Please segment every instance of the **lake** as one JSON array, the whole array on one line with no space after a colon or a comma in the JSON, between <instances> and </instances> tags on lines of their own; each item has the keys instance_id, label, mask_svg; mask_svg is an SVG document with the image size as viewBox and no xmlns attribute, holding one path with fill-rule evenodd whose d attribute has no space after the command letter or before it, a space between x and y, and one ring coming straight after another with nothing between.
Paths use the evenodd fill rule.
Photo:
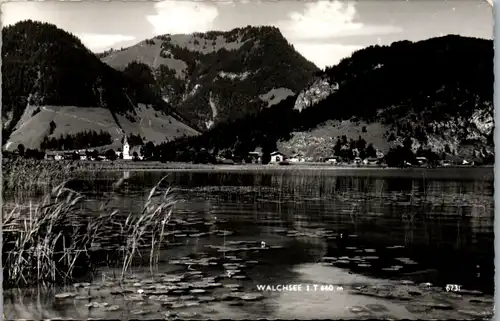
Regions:
<instances>
[{"instance_id":1,"label":"lake","mask_svg":"<svg viewBox=\"0 0 500 321\"><path fill-rule=\"evenodd\" d=\"M90 282L50 290L30 289L4 293L4 310L7 318L89 318L162 318L167 317L194 318L274 318L307 319L330 318L394 318L398 319L461 318L491 318L493 307L494 269L494 237L493 168L463 168L426 170L358 169L289 171L190 171L169 171L167 179L178 199L169 224L170 245L161 253L159 269L154 276L138 264L122 285L113 278L114 268L102 268L98 277ZM124 213L140 213L149 191L167 172L132 172L105 172L94 175L92 184L78 181L69 184L88 196L85 204L90 216L97 212L103 197L111 192L113 182L121 177L126 179L110 205Z\"/></svg>"}]
</instances>

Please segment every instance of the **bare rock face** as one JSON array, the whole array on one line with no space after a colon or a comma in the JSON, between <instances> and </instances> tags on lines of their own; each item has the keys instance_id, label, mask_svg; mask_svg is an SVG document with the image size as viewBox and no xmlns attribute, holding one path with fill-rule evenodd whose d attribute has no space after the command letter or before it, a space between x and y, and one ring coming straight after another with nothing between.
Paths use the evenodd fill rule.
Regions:
<instances>
[{"instance_id":1,"label":"bare rock face","mask_svg":"<svg viewBox=\"0 0 500 321\"><path fill-rule=\"evenodd\" d=\"M314 105L328 97L331 94L339 89L338 83L329 81L326 77L322 77L315 80L312 85L305 90L301 92L297 98L294 109L301 111L304 109Z\"/></svg>"}]
</instances>

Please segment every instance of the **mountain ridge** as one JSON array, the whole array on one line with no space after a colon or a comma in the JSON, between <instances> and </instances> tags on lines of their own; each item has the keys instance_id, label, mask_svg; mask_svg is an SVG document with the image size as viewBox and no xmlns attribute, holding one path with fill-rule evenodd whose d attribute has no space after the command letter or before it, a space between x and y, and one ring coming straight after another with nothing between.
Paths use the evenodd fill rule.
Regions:
<instances>
[{"instance_id":1,"label":"mountain ridge","mask_svg":"<svg viewBox=\"0 0 500 321\"><path fill-rule=\"evenodd\" d=\"M311 81L315 72L320 71L315 65L300 55L275 27L248 27L225 31L214 31L184 35L163 35L142 41L135 45L121 50L101 54L101 60L118 70L123 70L130 64L143 64L148 67L164 99L172 103L180 113L193 120L192 126L204 131L218 123L236 119L274 105L291 94L299 91Z\"/></svg>"}]
</instances>

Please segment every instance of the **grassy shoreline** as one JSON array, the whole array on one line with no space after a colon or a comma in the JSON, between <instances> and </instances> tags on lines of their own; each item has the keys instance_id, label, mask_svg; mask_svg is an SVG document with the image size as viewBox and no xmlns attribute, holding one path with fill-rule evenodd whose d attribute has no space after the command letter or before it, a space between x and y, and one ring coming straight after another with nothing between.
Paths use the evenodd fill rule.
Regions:
<instances>
[{"instance_id":1,"label":"grassy shoreline","mask_svg":"<svg viewBox=\"0 0 500 321\"><path fill-rule=\"evenodd\" d=\"M121 171L125 170L138 171L179 170L194 171L198 170L205 171L270 171L318 170L326 170L330 171L341 170L406 170L421 171L444 170L466 169L493 168L493 165L477 166L459 166L439 167L434 169L421 167L397 168L372 165L363 166L353 165L335 165L324 163L306 163L292 164L283 166L271 164L267 165L255 164L237 164L233 165L221 164L199 164L176 162L170 162L164 163L157 161L144 161L136 162L119 160L112 162L74 161L44 161L30 162L34 165L39 164L44 164L49 167L51 166L63 168L69 171L75 172L104 170L105 171Z\"/></svg>"},{"instance_id":2,"label":"grassy shoreline","mask_svg":"<svg viewBox=\"0 0 500 321\"><path fill-rule=\"evenodd\" d=\"M483 171L485 176L493 176L493 166L469 167L471 166L441 167L433 169L416 167L408 168L386 168L378 166L336 165L321 163L307 163L293 164L285 166L252 164L244 165L221 165L184 163L138 162L120 160L111 162L71 161L51 161L45 160L41 161L19 159L15 160L4 160L2 166L3 182L3 195L10 194L20 199L31 194L45 194L63 182L76 179L83 179L92 181L92 176L97 176L102 172L166 172L231 173L255 173L262 174L305 173L330 175L334 174L345 175L372 174L376 176L390 176L400 174L417 176L455 178L463 177L473 178Z\"/></svg>"}]
</instances>

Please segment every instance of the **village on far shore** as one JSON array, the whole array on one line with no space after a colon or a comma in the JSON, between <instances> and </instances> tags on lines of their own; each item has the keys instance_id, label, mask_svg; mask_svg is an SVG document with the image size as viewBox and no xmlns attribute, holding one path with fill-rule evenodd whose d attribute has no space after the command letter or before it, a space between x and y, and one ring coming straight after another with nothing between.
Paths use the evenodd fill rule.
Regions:
<instances>
[{"instance_id":1,"label":"village on far shore","mask_svg":"<svg viewBox=\"0 0 500 321\"><path fill-rule=\"evenodd\" d=\"M84 149L56 151L50 150L45 151L31 150L24 150L24 146L21 146L12 152L3 151L3 158L6 159L19 157L41 159L48 161L77 161L96 162L100 161L104 162L125 161L155 161L150 157L144 157L144 145L132 146L129 145L126 135L124 135L121 148L111 148L101 147ZM288 155L279 151L274 151L270 155L269 165L291 165L296 164L305 165L310 164L319 165L369 167L388 167L385 159L386 155L377 150L376 157L371 157L361 158L355 149L354 151L354 159L347 159L339 156L323 157L306 157L299 153ZM428 168L458 166L475 166L475 162L458 157L451 158L449 157L443 160L433 161L421 156L416 158L416 163L412 164L405 161L402 167L423 167ZM259 150L248 153L246 158L242 159L229 155L215 157L215 164L227 165L266 164L262 162L262 152Z\"/></svg>"}]
</instances>

